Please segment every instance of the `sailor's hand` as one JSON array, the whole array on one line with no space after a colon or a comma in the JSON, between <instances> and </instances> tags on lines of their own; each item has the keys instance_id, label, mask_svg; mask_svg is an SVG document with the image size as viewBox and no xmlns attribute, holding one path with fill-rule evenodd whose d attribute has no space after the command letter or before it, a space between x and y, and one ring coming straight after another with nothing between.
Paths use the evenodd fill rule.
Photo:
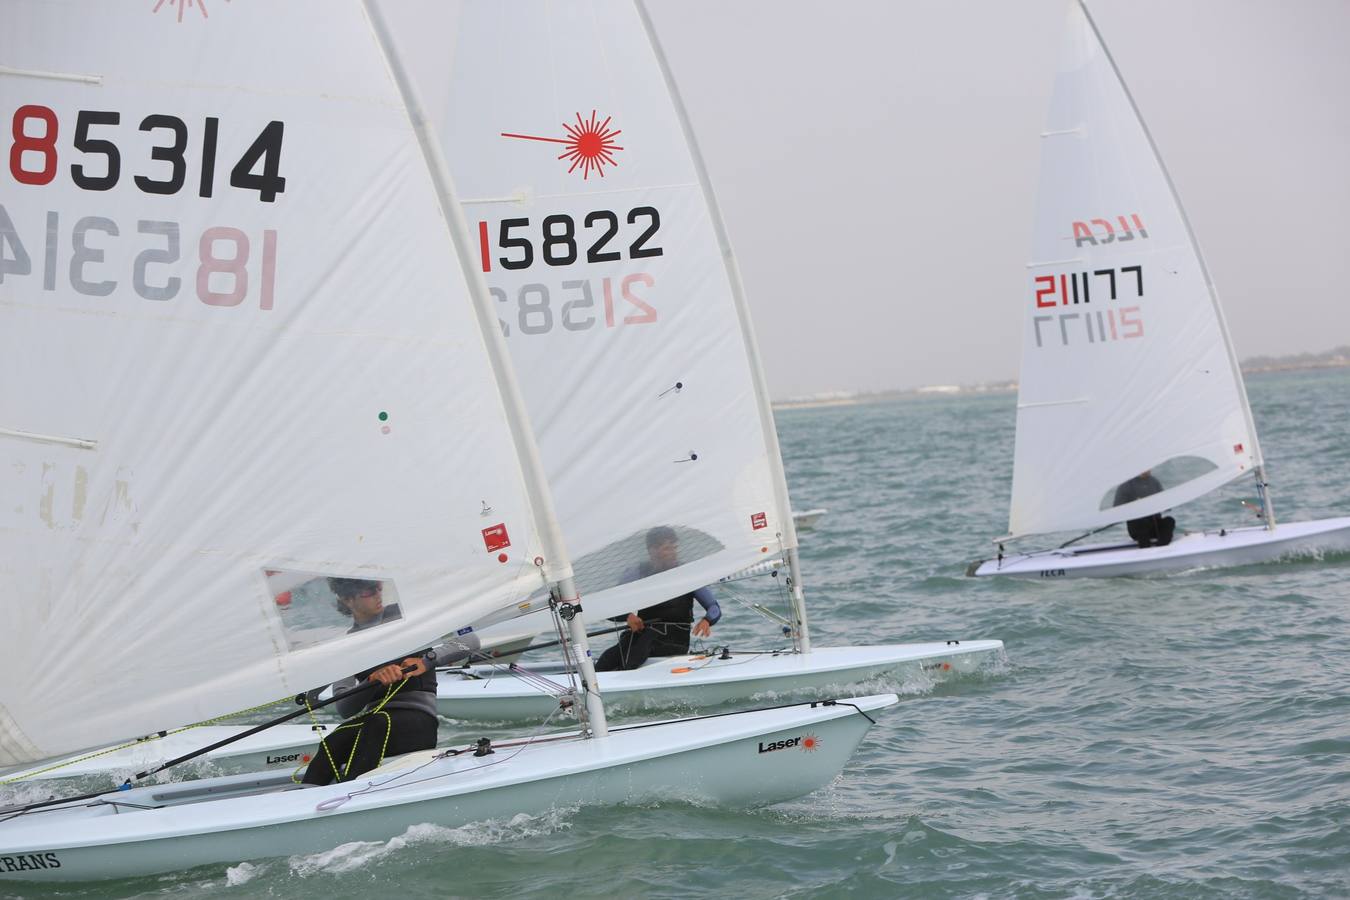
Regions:
<instances>
[{"instance_id":1,"label":"sailor's hand","mask_svg":"<svg viewBox=\"0 0 1350 900\"><path fill-rule=\"evenodd\" d=\"M630 630L637 632L641 631L645 626L643 620L635 614L631 613L627 617L627 624Z\"/></svg>"},{"instance_id":2,"label":"sailor's hand","mask_svg":"<svg viewBox=\"0 0 1350 900\"><path fill-rule=\"evenodd\" d=\"M378 669L369 676L371 680L387 686L400 682L407 678L422 674L426 671L425 659L418 657L405 658L402 664L391 664Z\"/></svg>"},{"instance_id":3,"label":"sailor's hand","mask_svg":"<svg viewBox=\"0 0 1350 900\"><path fill-rule=\"evenodd\" d=\"M692 630L692 634L696 637L702 638L707 637L711 634L712 626L705 617L694 624Z\"/></svg>"}]
</instances>

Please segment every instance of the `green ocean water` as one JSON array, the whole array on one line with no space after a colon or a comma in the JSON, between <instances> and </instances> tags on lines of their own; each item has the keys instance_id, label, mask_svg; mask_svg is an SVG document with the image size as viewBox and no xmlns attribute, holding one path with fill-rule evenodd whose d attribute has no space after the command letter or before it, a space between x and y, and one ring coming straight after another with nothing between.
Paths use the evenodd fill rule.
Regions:
<instances>
[{"instance_id":1,"label":"green ocean water","mask_svg":"<svg viewBox=\"0 0 1350 900\"><path fill-rule=\"evenodd\" d=\"M227 897L794 897L1259 898L1350 897L1350 555L1154 578L1044 582L967 579L963 571L1007 525L1015 398L1011 395L915 397L881 404L785 411L777 415L795 508L828 507L828 516L802 536L802 558L817 645L995 637L1006 641L1007 660L989 671L939 684L898 680L903 702L885 712L836 783L806 798L758 810L718 810L673 803L633 808L570 809L456 830L421 824L388 843L347 845L311 855L104 884L23 890L0 884L0 896L159 897L212 892ZM1350 515L1350 369L1252 376L1248 386L1281 520ZM1242 482L1177 511L1181 528L1245 524L1252 487ZM724 593L727 616L717 641L749 645L774 641L765 625ZM751 584L735 592L748 598L769 588Z\"/></svg>"}]
</instances>

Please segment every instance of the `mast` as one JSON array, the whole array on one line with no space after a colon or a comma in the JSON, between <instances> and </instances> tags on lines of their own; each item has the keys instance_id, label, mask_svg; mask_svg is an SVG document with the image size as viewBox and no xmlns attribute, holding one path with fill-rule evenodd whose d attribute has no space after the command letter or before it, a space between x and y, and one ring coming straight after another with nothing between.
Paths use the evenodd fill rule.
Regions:
<instances>
[{"instance_id":1,"label":"mast","mask_svg":"<svg viewBox=\"0 0 1350 900\"><path fill-rule=\"evenodd\" d=\"M769 466L782 529L779 535L788 564L796 638L802 652L810 651L809 629L797 550L798 540L791 512L781 452L768 394L767 384L739 269L711 183L682 99L643 0L633 0L659 66L696 171L730 284L756 397L760 423L768 450Z\"/></svg>"},{"instance_id":2,"label":"mast","mask_svg":"<svg viewBox=\"0 0 1350 900\"><path fill-rule=\"evenodd\" d=\"M1130 90L1087 6L1086 0L1076 0L1122 90L1146 139L1177 209L1191 247L1194 252L1210 298L1224 344L1228 361L1238 388L1243 413L1253 445L1252 449L1255 462L1254 474L1262 504L1266 530L1274 530L1276 521L1266 479L1264 462L1243 378L1216 289L1188 216L1174 183L1145 120L1141 114Z\"/></svg>"},{"instance_id":3,"label":"mast","mask_svg":"<svg viewBox=\"0 0 1350 900\"><path fill-rule=\"evenodd\" d=\"M579 598L571 565L525 405L498 326L491 296L470 252L470 235L435 129L426 116L419 95L397 51L390 31L375 0L362 0L373 33L400 92L430 176L461 271L467 281L476 316L506 414L528 496L535 512L536 526L545 551L539 564L545 580L554 585L560 603L569 605L576 611L568 619L568 634L576 648L589 723L594 737L608 735L606 716L588 644Z\"/></svg>"}]
</instances>

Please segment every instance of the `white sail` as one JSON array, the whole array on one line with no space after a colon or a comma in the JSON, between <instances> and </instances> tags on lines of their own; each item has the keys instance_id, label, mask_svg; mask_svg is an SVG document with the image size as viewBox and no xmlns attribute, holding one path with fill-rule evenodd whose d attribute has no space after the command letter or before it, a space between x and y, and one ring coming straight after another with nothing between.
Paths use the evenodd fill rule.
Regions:
<instances>
[{"instance_id":1,"label":"white sail","mask_svg":"<svg viewBox=\"0 0 1350 900\"><path fill-rule=\"evenodd\" d=\"M1020 301L1026 308L1009 535L1013 536L1097 527L1153 513L1195 498L1262 465L1241 378L1210 279L1172 185L1121 78L1085 10L1076 2L1069 4L1067 36L1042 145L1040 182L1029 279ZM1162 484L1161 492L1117 506L1117 487L1147 470Z\"/></svg>"},{"instance_id":2,"label":"white sail","mask_svg":"<svg viewBox=\"0 0 1350 900\"><path fill-rule=\"evenodd\" d=\"M446 50L417 43L425 28L419 6L388 7L446 152L471 231L478 237L478 266L490 288L536 434L587 612L592 618L632 609L682 593L795 544L771 419L762 415L755 367L713 212L659 60L632 0L503 3L462 2L451 50L453 83L438 83ZM648 559L645 536L657 526L671 527L678 537L681 566L643 579L638 567Z\"/></svg>"},{"instance_id":3,"label":"white sail","mask_svg":"<svg viewBox=\"0 0 1350 900\"><path fill-rule=\"evenodd\" d=\"M34 0L9 0L0 34L0 113L7 137L0 182L0 591L8 600L0 634L0 765L14 764L216 715L303 690L412 650L522 600L542 584L539 533L501 397L437 193L400 92L361 4L305 1L202 6L194 28L137 0L81 5L76 29L66 6ZM330 577L351 577L382 588L387 621L355 634L335 607ZM300 46L324 47L322 59L295 51Z\"/></svg>"}]
</instances>

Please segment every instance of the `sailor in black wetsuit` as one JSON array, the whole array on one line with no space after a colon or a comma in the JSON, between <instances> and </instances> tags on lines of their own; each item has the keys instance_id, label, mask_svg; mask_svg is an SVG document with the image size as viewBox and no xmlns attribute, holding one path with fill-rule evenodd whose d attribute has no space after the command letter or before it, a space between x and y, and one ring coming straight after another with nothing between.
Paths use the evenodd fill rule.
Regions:
<instances>
[{"instance_id":1,"label":"sailor in black wetsuit","mask_svg":"<svg viewBox=\"0 0 1350 900\"><path fill-rule=\"evenodd\" d=\"M469 633L447 642L439 651L416 655L369 669L332 686L338 692L368 679L376 683L371 688L336 702L337 710L346 720L322 740L306 770L303 783L318 785L351 780L381 764L385 757L435 747L439 722L436 715L437 666L445 666L461 660L480 647L477 635ZM382 582L347 578L329 578L329 586L337 598L338 609L353 616L352 633L402 618L398 604L382 605Z\"/></svg>"},{"instance_id":2,"label":"sailor in black wetsuit","mask_svg":"<svg viewBox=\"0 0 1350 900\"><path fill-rule=\"evenodd\" d=\"M1127 521L1127 530L1131 539L1135 540L1140 548L1146 548L1152 545L1165 546L1172 541L1176 523L1173 517L1154 513L1153 515ZM1159 480L1151 475L1151 470L1147 470L1139 475L1121 484L1116 491L1113 505L1118 506L1156 494L1164 490Z\"/></svg>"},{"instance_id":3,"label":"sailor in black wetsuit","mask_svg":"<svg viewBox=\"0 0 1350 900\"><path fill-rule=\"evenodd\" d=\"M595 663L596 671L630 670L639 667L651 657L674 656L688 654L691 636L707 637L721 616L720 608L710 588L704 587L627 615L628 631L624 632L616 645L606 650ZM647 532L646 541L649 559L638 564L625 575L624 581L635 581L678 566L678 539L674 529L659 525ZM705 616L691 626L695 601L703 608Z\"/></svg>"}]
</instances>

